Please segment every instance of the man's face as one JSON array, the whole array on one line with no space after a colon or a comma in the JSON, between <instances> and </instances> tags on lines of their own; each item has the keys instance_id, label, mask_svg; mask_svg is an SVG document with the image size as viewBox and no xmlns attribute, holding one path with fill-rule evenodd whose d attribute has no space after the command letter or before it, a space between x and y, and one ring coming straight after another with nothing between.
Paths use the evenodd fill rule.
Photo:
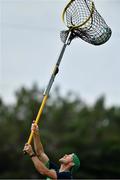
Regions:
<instances>
[{"instance_id":1,"label":"man's face","mask_svg":"<svg viewBox=\"0 0 120 180\"><path fill-rule=\"evenodd\" d=\"M60 160L59 158L59 162L62 164L63 162L63 164L67 164L73 161L72 156L74 155L72 154L67 154L69 155L65 154Z\"/></svg>"}]
</instances>

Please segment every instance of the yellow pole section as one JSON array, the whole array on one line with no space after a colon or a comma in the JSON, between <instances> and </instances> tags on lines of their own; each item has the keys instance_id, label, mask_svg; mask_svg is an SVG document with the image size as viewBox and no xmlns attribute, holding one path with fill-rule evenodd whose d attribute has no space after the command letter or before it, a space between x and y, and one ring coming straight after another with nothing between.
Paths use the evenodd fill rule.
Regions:
<instances>
[{"instance_id":1,"label":"yellow pole section","mask_svg":"<svg viewBox=\"0 0 120 180\"><path fill-rule=\"evenodd\" d=\"M43 109L45 105L48 98L48 96L46 94L44 97L41 105L38 113L36 118L35 122L37 125L39 121L42 113L43 111ZM30 135L27 143L30 144L31 144L32 139L33 137L33 133L32 131Z\"/></svg>"}]
</instances>

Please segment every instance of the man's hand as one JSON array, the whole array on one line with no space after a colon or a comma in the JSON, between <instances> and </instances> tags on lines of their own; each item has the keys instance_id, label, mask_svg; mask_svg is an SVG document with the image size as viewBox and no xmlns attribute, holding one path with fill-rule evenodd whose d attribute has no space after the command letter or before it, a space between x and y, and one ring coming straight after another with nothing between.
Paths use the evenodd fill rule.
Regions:
<instances>
[{"instance_id":1,"label":"man's hand","mask_svg":"<svg viewBox=\"0 0 120 180\"><path fill-rule=\"evenodd\" d=\"M24 147L23 152L26 152L30 157L34 152L31 145L27 143L26 143Z\"/></svg>"},{"instance_id":2,"label":"man's hand","mask_svg":"<svg viewBox=\"0 0 120 180\"><path fill-rule=\"evenodd\" d=\"M39 135L39 130L38 126L35 122L34 120L31 126L31 131L32 131L34 135Z\"/></svg>"}]
</instances>

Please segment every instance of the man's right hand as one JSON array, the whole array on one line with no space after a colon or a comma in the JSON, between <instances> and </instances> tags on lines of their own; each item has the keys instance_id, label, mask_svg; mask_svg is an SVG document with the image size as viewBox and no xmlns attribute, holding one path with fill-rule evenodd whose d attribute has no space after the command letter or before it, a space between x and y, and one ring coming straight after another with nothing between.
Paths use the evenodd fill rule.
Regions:
<instances>
[{"instance_id":1,"label":"man's right hand","mask_svg":"<svg viewBox=\"0 0 120 180\"><path fill-rule=\"evenodd\" d=\"M38 126L35 122L34 120L31 126L31 131L32 131L34 135L39 135L39 130Z\"/></svg>"},{"instance_id":2,"label":"man's right hand","mask_svg":"<svg viewBox=\"0 0 120 180\"><path fill-rule=\"evenodd\" d=\"M26 143L24 147L23 152L25 152L29 155L32 155L34 153L31 145L27 143Z\"/></svg>"}]
</instances>

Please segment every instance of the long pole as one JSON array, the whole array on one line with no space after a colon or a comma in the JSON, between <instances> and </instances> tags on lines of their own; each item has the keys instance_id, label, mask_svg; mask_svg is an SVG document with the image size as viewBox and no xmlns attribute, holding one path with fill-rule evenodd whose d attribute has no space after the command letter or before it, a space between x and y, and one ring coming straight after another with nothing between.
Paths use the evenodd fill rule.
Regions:
<instances>
[{"instance_id":1,"label":"long pole","mask_svg":"<svg viewBox=\"0 0 120 180\"><path fill-rule=\"evenodd\" d=\"M59 66L61 61L66 48L68 44L69 39L71 34L71 30L68 34L68 35L64 44L61 51L58 59L56 64L55 65L54 69L51 76L46 89L45 90L43 94L43 99L39 110L36 118L35 123L38 124L38 122L39 122L44 108L48 98L49 94L51 88L55 78L59 70ZM31 144L31 143L33 136L33 132L31 132L29 138L28 137L28 142L26 143L30 144Z\"/></svg>"}]
</instances>

